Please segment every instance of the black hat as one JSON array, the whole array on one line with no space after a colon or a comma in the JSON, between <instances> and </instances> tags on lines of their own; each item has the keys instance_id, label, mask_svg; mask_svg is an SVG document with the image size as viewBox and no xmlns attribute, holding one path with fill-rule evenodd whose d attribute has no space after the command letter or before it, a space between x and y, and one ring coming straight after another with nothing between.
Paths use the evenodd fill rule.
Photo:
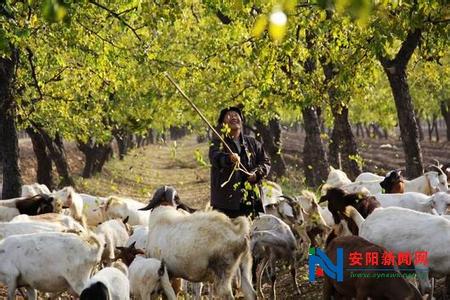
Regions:
<instances>
[{"instance_id":1,"label":"black hat","mask_svg":"<svg viewBox=\"0 0 450 300\"><path fill-rule=\"evenodd\" d=\"M221 125L223 123L226 113L230 111L234 111L238 113L243 123L244 123L245 119L244 118L241 110L237 107L228 107L226 108L221 110L220 115L218 120L218 124Z\"/></svg>"}]
</instances>

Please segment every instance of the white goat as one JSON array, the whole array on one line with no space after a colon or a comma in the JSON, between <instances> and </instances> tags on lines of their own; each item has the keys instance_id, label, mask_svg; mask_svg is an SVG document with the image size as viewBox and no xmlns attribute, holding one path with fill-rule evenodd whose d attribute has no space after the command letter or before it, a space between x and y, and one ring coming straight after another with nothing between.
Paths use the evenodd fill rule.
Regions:
<instances>
[{"instance_id":1,"label":"white goat","mask_svg":"<svg viewBox=\"0 0 450 300\"><path fill-rule=\"evenodd\" d=\"M252 231L251 246L253 255L257 260L261 260L257 269L257 286L260 297L264 297L261 287L262 285L262 275L267 266L270 264L271 279L272 281L271 300L276 296L276 275L275 264L277 260L282 259L287 261L290 267L291 273L295 288L300 296L300 291L296 277L296 260L297 242L289 226L280 219L271 215L260 215L260 217L255 219L251 227Z\"/></svg>"},{"instance_id":2,"label":"white goat","mask_svg":"<svg viewBox=\"0 0 450 300\"><path fill-rule=\"evenodd\" d=\"M428 195L432 195L432 194L440 191L445 192L448 190L447 177L441 170L440 173L433 171L429 171L418 177L414 179L410 180L403 179L405 192L415 192L422 193ZM373 196L374 194L382 193L382 189L379 183L384 179L375 179L368 181L356 181L342 186L343 189L349 192L360 192L361 188L367 188Z\"/></svg>"},{"instance_id":3,"label":"white goat","mask_svg":"<svg viewBox=\"0 0 450 300\"><path fill-rule=\"evenodd\" d=\"M87 226L85 217L83 215L83 201L80 195L79 195L72 187L68 186L50 194L56 199L62 201L63 206L69 208L70 214L71 216L86 228Z\"/></svg>"},{"instance_id":4,"label":"white goat","mask_svg":"<svg viewBox=\"0 0 450 300\"><path fill-rule=\"evenodd\" d=\"M364 172L360 174L355 178L355 182L362 181L371 181L378 180L381 182L385 177L369 172Z\"/></svg>"},{"instance_id":5,"label":"white goat","mask_svg":"<svg viewBox=\"0 0 450 300\"><path fill-rule=\"evenodd\" d=\"M13 208L0 206L0 221L3 222L7 222L11 220L15 217L21 214L17 208Z\"/></svg>"},{"instance_id":6,"label":"white goat","mask_svg":"<svg viewBox=\"0 0 450 300\"><path fill-rule=\"evenodd\" d=\"M129 231L124 221L116 219L112 220L109 220L97 226L94 231L97 235L104 238L105 244L104 252L102 256L102 262L110 262L115 259L115 248L121 246L125 246L125 245L129 238Z\"/></svg>"},{"instance_id":7,"label":"white goat","mask_svg":"<svg viewBox=\"0 0 450 300\"><path fill-rule=\"evenodd\" d=\"M105 208L108 198L104 197L99 197L81 193L79 194L83 201L83 214L85 215L88 226L96 226L106 221Z\"/></svg>"},{"instance_id":8,"label":"white goat","mask_svg":"<svg viewBox=\"0 0 450 300\"><path fill-rule=\"evenodd\" d=\"M21 192L21 197L30 197L34 196L38 194L47 194L47 195L51 193L47 186L44 184L34 183L30 185L22 185Z\"/></svg>"},{"instance_id":9,"label":"white goat","mask_svg":"<svg viewBox=\"0 0 450 300\"><path fill-rule=\"evenodd\" d=\"M138 210L145 205L138 201L132 199L126 198L121 198L112 196L108 198L108 199L104 208L105 212L106 219L115 219L117 218L124 219L129 216L128 224L132 226L139 225L147 225L149 221L149 217L150 213L146 211L142 211Z\"/></svg>"},{"instance_id":10,"label":"white goat","mask_svg":"<svg viewBox=\"0 0 450 300\"><path fill-rule=\"evenodd\" d=\"M382 207L391 207L393 206L406 208L422 212L441 215L445 213L450 202L450 194L442 192L435 193L431 197L424 194L413 192L407 192L409 193L397 194L378 194L374 195L380 203Z\"/></svg>"},{"instance_id":11,"label":"white goat","mask_svg":"<svg viewBox=\"0 0 450 300\"><path fill-rule=\"evenodd\" d=\"M61 214L53 213L48 213L35 216L30 216L23 214L17 216L13 218L10 222L24 222L43 223L56 224L64 227L68 230L72 230L80 232L86 232L86 229L78 222L70 216Z\"/></svg>"},{"instance_id":12,"label":"white goat","mask_svg":"<svg viewBox=\"0 0 450 300\"><path fill-rule=\"evenodd\" d=\"M234 299L231 287L231 280L240 266L242 276L242 290L246 299L254 299L255 293L251 283L251 265L252 261L249 243L250 224L246 218L242 217L231 220L224 214L215 211L187 214L176 210L176 205L177 198L176 191L171 187L166 186L157 190L149 204L144 209L153 209L149 222L149 233L146 253L151 257L164 260L171 275L195 282L214 281L217 295L223 299ZM159 206L164 203L171 204L175 206Z\"/></svg>"},{"instance_id":13,"label":"white goat","mask_svg":"<svg viewBox=\"0 0 450 300\"><path fill-rule=\"evenodd\" d=\"M95 265L99 262L103 248L102 243L93 235L80 236L70 233L33 233L35 234L14 235L0 241L0 281L8 286L8 300L15 300L15 291L18 286L25 286L30 300L36 300L36 289L45 292L61 292L69 289L72 293L79 295L83 289Z\"/></svg>"},{"instance_id":14,"label":"white goat","mask_svg":"<svg viewBox=\"0 0 450 300\"><path fill-rule=\"evenodd\" d=\"M262 193L261 197L263 204L264 207L271 205L277 204L279 200L282 196L283 195L281 186L274 182L265 180L262 185Z\"/></svg>"},{"instance_id":15,"label":"white goat","mask_svg":"<svg viewBox=\"0 0 450 300\"><path fill-rule=\"evenodd\" d=\"M111 300L126 300L130 299L130 284L128 278L128 271L126 266L120 262L115 262L111 267L107 267L101 270L88 280L88 281L80 296L80 300L110 299Z\"/></svg>"},{"instance_id":16,"label":"white goat","mask_svg":"<svg viewBox=\"0 0 450 300\"><path fill-rule=\"evenodd\" d=\"M0 222L0 240L12 235L29 234L33 233L46 232L63 232L68 230L68 228L56 223L52 224L53 223L33 222L13 222L15 223L7 222Z\"/></svg>"},{"instance_id":17,"label":"white goat","mask_svg":"<svg viewBox=\"0 0 450 300\"><path fill-rule=\"evenodd\" d=\"M332 227L328 224L324 217L326 214L317 202L315 194L309 191L303 190L301 196L296 196L295 198L300 204L303 209L304 223L304 227L311 241L311 245L315 247L319 246L314 238L319 235L324 239ZM327 210L332 220L332 214Z\"/></svg>"},{"instance_id":18,"label":"white goat","mask_svg":"<svg viewBox=\"0 0 450 300\"><path fill-rule=\"evenodd\" d=\"M319 206L319 210L321 215L325 222L327 226L332 227L334 224L335 226L334 220L332 214L329 210L328 207L325 207Z\"/></svg>"},{"instance_id":19,"label":"white goat","mask_svg":"<svg viewBox=\"0 0 450 300\"><path fill-rule=\"evenodd\" d=\"M145 252L139 248L135 248L135 243L133 243L127 247L117 247L120 252L119 256L128 267L131 294L138 300L144 300L151 299L152 295L157 293L161 288L169 300L176 300L176 295L170 283L168 273L164 263L154 258L146 258L143 256Z\"/></svg>"},{"instance_id":20,"label":"white goat","mask_svg":"<svg viewBox=\"0 0 450 300\"><path fill-rule=\"evenodd\" d=\"M134 243L135 243L135 247L138 249L145 249L147 245L148 231L148 226L138 225L134 226L133 227L133 232L130 236L126 244L126 247L128 247Z\"/></svg>"},{"instance_id":21,"label":"white goat","mask_svg":"<svg viewBox=\"0 0 450 300\"><path fill-rule=\"evenodd\" d=\"M359 222L359 235L374 243L396 252L407 252L411 253L413 261L415 253L419 251L427 253L428 265L421 264L416 262L415 267L421 287L423 292L430 290L431 286L428 279L429 271L447 275L450 274L450 261L447 249L450 249L450 221L445 218L415 211L403 208L389 207L390 208L377 209L362 222Z\"/></svg>"},{"instance_id":22,"label":"white goat","mask_svg":"<svg viewBox=\"0 0 450 300\"><path fill-rule=\"evenodd\" d=\"M328 175L326 183L322 186L322 192L331 187L341 187L347 184L349 184L353 182L347 177L346 173L341 170L333 168L334 167L330 166L330 171Z\"/></svg>"}]
</instances>

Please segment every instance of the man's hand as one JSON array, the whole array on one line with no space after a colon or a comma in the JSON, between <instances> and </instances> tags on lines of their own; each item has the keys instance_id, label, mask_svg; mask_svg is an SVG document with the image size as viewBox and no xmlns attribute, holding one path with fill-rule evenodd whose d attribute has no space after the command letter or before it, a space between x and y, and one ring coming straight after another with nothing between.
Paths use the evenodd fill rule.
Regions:
<instances>
[{"instance_id":1,"label":"man's hand","mask_svg":"<svg viewBox=\"0 0 450 300\"><path fill-rule=\"evenodd\" d=\"M248 181L253 184L254 183L258 182L257 181L257 177L255 172L252 172L250 176L248 177Z\"/></svg>"},{"instance_id":2,"label":"man's hand","mask_svg":"<svg viewBox=\"0 0 450 300\"><path fill-rule=\"evenodd\" d=\"M231 153L230 155L230 159L233 164L239 163L240 161L240 157L239 155L235 153Z\"/></svg>"}]
</instances>

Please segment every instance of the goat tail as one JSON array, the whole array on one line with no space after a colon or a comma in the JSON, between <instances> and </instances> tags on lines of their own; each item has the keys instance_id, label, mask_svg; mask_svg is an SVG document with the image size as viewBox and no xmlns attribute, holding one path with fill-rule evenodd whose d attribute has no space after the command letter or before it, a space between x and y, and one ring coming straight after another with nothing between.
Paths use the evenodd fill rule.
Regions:
<instances>
[{"instance_id":1,"label":"goat tail","mask_svg":"<svg viewBox=\"0 0 450 300\"><path fill-rule=\"evenodd\" d=\"M230 220L232 221L232 222L235 226L234 231L239 234L248 235L250 232L250 223L247 217L242 216Z\"/></svg>"},{"instance_id":2,"label":"goat tail","mask_svg":"<svg viewBox=\"0 0 450 300\"><path fill-rule=\"evenodd\" d=\"M345 209L344 214L353 220L357 226L359 231L361 228L361 226L364 221L365 220L357 210L353 206L349 205L350 206L346 206Z\"/></svg>"},{"instance_id":3,"label":"goat tail","mask_svg":"<svg viewBox=\"0 0 450 300\"><path fill-rule=\"evenodd\" d=\"M167 269L164 260L162 260L161 263L160 267L158 271L158 275L160 279L160 283L163 290L168 300L176 300L177 298L173 288L170 282Z\"/></svg>"}]
</instances>

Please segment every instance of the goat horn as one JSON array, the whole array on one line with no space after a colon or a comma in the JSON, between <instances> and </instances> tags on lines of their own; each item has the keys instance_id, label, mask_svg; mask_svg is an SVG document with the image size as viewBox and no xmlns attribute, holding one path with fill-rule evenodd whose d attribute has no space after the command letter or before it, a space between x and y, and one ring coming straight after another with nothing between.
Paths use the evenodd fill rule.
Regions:
<instances>
[{"instance_id":1,"label":"goat horn","mask_svg":"<svg viewBox=\"0 0 450 300\"><path fill-rule=\"evenodd\" d=\"M441 166L441 165L437 159L434 159L432 160L436 162L436 166L440 168Z\"/></svg>"},{"instance_id":2,"label":"goat horn","mask_svg":"<svg viewBox=\"0 0 450 300\"><path fill-rule=\"evenodd\" d=\"M430 167L436 168L442 175L446 175L445 174L441 168L439 166L431 165Z\"/></svg>"}]
</instances>

